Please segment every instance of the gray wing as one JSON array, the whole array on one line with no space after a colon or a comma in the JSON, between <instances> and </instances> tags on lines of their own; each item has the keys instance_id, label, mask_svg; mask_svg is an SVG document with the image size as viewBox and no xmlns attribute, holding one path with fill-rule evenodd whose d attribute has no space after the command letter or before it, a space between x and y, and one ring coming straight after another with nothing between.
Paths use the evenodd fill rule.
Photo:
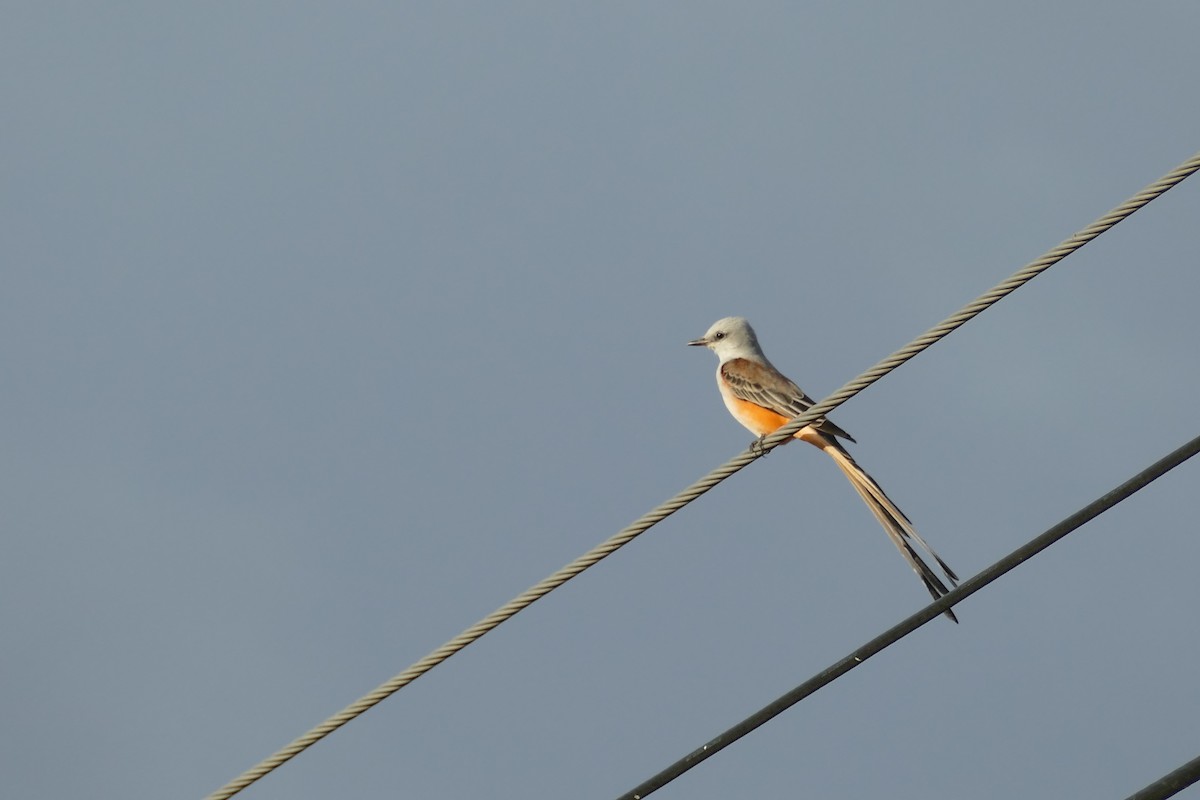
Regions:
<instances>
[{"instance_id":1,"label":"gray wing","mask_svg":"<svg viewBox=\"0 0 1200 800\"><path fill-rule=\"evenodd\" d=\"M811 408L816 402L791 381L773 368L745 359L734 359L721 366L722 376L733 392L739 398L754 403L791 419L799 416ZM852 436L826 418L821 418L812 424L815 429L829 436L838 437L854 442Z\"/></svg>"}]
</instances>

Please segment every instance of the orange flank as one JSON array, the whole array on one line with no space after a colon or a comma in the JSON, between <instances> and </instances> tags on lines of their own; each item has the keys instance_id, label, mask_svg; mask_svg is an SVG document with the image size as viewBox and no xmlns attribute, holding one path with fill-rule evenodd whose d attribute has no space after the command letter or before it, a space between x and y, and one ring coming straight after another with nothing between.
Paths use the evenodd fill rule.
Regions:
<instances>
[{"instance_id":1,"label":"orange flank","mask_svg":"<svg viewBox=\"0 0 1200 800\"><path fill-rule=\"evenodd\" d=\"M731 413L740 424L759 436L763 436L773 432L792 419L752 402L731 396L726 399ZM823 450L830 445L831 440L809 426L805 426L793 436L814 445Z\"/></svg>"},{"instance_id":2,"label":"orange flank","mask_svg":"<svg viewBox=\"0 0 1200 800\"><path fill-rule=\"evenodd\" d=\"M760 436L771 433L789 421L789 419L771 410L749 401L731 396L728 400L729 409L737 421L753 433Z\"/></svg>"}]
</instances>

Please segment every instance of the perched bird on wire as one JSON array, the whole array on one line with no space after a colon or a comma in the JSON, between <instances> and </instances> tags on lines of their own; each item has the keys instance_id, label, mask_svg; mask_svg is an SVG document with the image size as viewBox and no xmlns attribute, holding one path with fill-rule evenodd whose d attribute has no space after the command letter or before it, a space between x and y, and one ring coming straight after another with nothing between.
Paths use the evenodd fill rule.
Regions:
<instances>
[{"instance_id":1,"label":"perched bird on wire","mask_svg":"<svg viewBox=\"0 0 1200 800\"><path fill-rule=\"evenodd\" d=\"M708 347L718 356L717 383L725 405L734 418L761 440L814 405L815 401L775 368L763 353L753 329L743 317L726 317L714 323L702 338L691 341L687 345ZM820 418L797 431L794 437L818 447L831 457L880 523L901 554L921 579L935 600L950 592L947 586L914 548L914 543L926 552L940 568L952 586L957 584L958 577L917 532L910 521L870 475L854 460L837 438L855 441L849 434L826 418ZM944 615L954 622L958 621L952 610L947 609Z\"/></svg>"}]
</instances>

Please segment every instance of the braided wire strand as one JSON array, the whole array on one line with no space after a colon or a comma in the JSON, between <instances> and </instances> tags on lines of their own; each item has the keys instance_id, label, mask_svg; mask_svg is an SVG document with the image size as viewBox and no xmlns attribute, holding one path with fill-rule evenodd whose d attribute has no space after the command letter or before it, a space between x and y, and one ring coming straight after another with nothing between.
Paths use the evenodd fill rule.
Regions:
<instances>
[{"instance_id":1,"label":"braided wire strand","mask_svg":"<svg viewBox=\"0 0 1200 800\"><path fill-rule=\"evenodd\" d=\"M546 595L611 554L782 443L801 428L826 414L967 322L1158 197L1200 169L1200 151L1108 213L1012 275L865 372L756 445L726 462L592 549L517 596L355 702L341 710L211 794L205 800L226 800L388 697Z\"/></svg>"},{"instance_id":2,"label":"braided wire strand","mask_svg":"<svg viewBox=\"0 0 1200 800\"><path fill-rule=\"evenodd\" d=\"M769 450L785 441L801 428L827 413L926 349L1065 258L1133 214L1200 169L1200 153L1197 153L1161 178L1150 184L1120 205L1030 263L950 316L845 385L802 415L772 433L763 443L764 449Z\"/></svg>"}]
</instances>

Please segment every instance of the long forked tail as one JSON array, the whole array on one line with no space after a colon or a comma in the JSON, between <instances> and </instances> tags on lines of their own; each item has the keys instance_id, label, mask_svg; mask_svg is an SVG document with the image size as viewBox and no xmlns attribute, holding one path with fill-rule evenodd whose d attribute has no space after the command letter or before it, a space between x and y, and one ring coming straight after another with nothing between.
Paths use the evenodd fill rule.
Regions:
<instances>
[{"instance_id":1,"label":"long forked tail","mask_svg":"<svg viewBox=\"0 0 1200 800\"><path fill-rule=\"evenodd\" d=\"M935 601L949 592L947 586L922 558L914 547L914 543L925 551L939 566L952 586L957 585L958 577L917 532L910 521L869 474L864 471L838 442L827 439L821 449L830 455L879 522L902 555L923 582ZM957 619L952 610L948 608L944 613L946 617L957 623Z\"/></svg>"}]
</instances>

